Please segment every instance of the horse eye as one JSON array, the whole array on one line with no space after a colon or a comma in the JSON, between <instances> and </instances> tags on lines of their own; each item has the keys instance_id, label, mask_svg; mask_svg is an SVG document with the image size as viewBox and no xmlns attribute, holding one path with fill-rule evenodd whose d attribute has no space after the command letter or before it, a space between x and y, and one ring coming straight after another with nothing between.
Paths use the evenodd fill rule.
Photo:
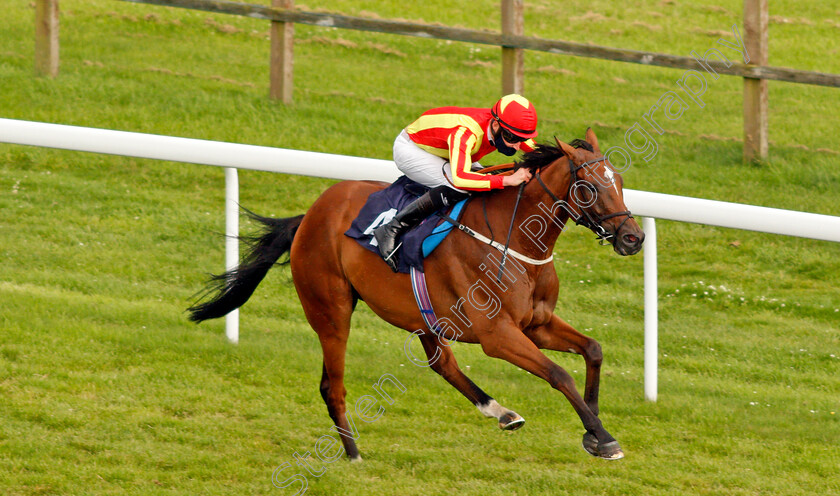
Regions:
<instances>
[{"instance_id":1,"label":"horse eye","mask_svg":"<svg viewBox=\"0 0 840 496\"><path fill-rule=\"evenodd\" d=\"M592 184L584 181L582 181L575 184L573 188L572 195L577 204L582 207L589 207L593 205L597 199L597 190Z\"/></svg>"}]
</instances>

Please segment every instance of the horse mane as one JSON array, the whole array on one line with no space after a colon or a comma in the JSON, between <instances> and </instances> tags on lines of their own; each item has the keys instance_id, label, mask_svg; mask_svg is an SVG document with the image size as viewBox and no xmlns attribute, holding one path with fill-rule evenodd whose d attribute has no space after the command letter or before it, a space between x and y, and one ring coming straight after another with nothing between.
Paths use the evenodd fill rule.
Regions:
<instances>
[{"instance_id":1,"label":"horse mane","mask_svg":"<svg viewBox=\"0 0 840 496\"><path fill-rule=\"evenodd\" d=\"M534 150L523 155L522 159L516 162L516 168L529 168L532 172L550 163L563 156L565 154L559 146L552 145L545 143L539 143ZM576 148L582 148L593 153L594 149L590 143L581 139L575 139L568 144Z\"/></svg>"}]
</instances>

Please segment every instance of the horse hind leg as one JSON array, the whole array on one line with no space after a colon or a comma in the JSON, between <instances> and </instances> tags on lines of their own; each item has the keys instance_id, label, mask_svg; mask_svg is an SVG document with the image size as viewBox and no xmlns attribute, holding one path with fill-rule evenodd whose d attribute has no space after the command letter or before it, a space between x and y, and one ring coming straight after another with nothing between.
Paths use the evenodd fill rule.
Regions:
<instances>
[{"instance_id":1,"label":"horse hind leg","mask_svg":"<svg viewBox=\"0 0 840 496\"><path fill-rule=\"evenodd\" d=\"M496 418L500 429L512 431L518 429L524 425L525 421L519 414L504 407L482 390L465 375L458 365L453 353L448 345L442 345L437 337L427 332L419 336L431 368L471 401L485 417Z\"/></svg>"},{"instance_id":2,"label":"horse hind leg","mask_svg":"<svg viewBox=\"0 0 840 496\"><path fill-rule=\"evenodd\" d=\"M327 368L326 363L324 363L322 369L322 376L319 387L321 395L327 407L329 415L335 425L333 429L337 431L342 441L345 451L352 462L360 462L362 459L354 441L358 436L358 432L355 428L355 424L351 424L348 420L346 413L346 407L344 403L346 392L343 387L343 381L331 380ZM333 393L341 389L339 402ZM332 383L336 387L331 387Z\"/></svg>"},{"instance_id":3,"label":"horse hind leg","mask_svg":"<svg viewBox=\"0 0 840 496\"><path fill-rule=\"evenodd\" d=\"M344 386L344 374L347 337L349 330L349 325L346 332L336 335L331 332L325 335L321 328L316 328L321 342L324 359L323 364L322 377L319 389L327 407L328 412L335 425L333 429L340 435L346 454L351 461L361 461L361 457L355 441L358 436L358 431L351 415L347 414L345 398L346 398L346 390Z\"/></svg>"},{"instance_id":4,"label":"horse hind leg","mask_svg":"<svg viewBox=\"0 0 840 496\"><path fill-rule=\"evenodd\" d=\"M333 428L340 436L345 452L351 461L362 461L355 440L358 436L356 425L346 410L346 390L344 384L345 360L347 341L349 336L351 315L357 301L346 281L337 279L329 280L325 277L315 280L308 280L309 284L296 284L304 312L311 327L316 331L322 348L323 356L322 376L319 387L321 395L326 405L330 417L335 424ZM347 291L340 291L343 287Z\"/></svg>"}]
</instances>

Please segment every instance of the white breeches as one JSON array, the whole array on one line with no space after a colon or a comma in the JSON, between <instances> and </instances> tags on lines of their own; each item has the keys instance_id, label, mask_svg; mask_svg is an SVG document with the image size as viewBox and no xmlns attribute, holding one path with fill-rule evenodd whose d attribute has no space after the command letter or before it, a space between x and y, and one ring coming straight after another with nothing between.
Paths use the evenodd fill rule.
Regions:
<instances>
[{"instance_id":1,"label":"white breeches","mask_svg":"<svg viewBox=\"0 0 840 496\"><path fill-rule=\"evenodd\" d=\"M394 161L400 171L414 181L431 188L443 185L448 186L459 191L463 191L451 185L451 167L448 160L430 153L417 146L409 137L404 129L395 140L393 150ZM476 163L472 165L474 170L480 168L480 164Z\"/></svg>"}]
</instances>

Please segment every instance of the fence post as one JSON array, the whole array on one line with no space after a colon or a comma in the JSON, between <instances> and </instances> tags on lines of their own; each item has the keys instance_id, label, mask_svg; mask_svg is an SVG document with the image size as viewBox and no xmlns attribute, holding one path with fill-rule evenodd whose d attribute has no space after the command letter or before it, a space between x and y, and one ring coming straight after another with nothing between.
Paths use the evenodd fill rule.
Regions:
<instances>
[{"instance_id":1,"label":"fence post","mask_svg":"<svg viewBox=\"0 0 840 496\"><path fill-rule=\"evenodd\" d=\"M744 114L744 146L743 155L745 161L753 161L765 159L768 154L768 82L764 79L744 78L743 110ZM749 63L754 65L763 66L768 64L768 23L769 17L768 0L744 0L744 46L749 57Z\"/></svg>"},{"instance_id":2,"label":"fence post","mask_svg":"<svg viewBox=\"0 0 840 496\"><path fill-rule=\"evenodd\" d=\"M502 94L523 93L524 68L524 49L509 48L502 46ZM502 30L502 35L524 35L523 0L502 0L501 4Z\"/></svg>"},{"instance_id":3,"label":"fence post","mask_svg":"<svg viewBox=\"0 0 840 496\"><path fill-rule=\"evenodd\" d=\"M226 235L225 252L225 270L229 271L234 269L238 266L239 260L239 189L238 172L236 168L226 166L225 171L225 231ZM239 308L229 312L225 317L225 329L226 335L230 342L236 344L239 340Z\"/></svg>"},{"instance_id":4,"label":"fence post","mask_svg":"<svg viewBox=\"0 0 840 496\"><path fill-rule=\"evenodd\" d=\"M655 219L650 217L643 217L642 219L645 236L643 259L644 271L644 392L646 400L656 402L658 393L658 280L657 257L657 240Z\"/></svg>"},{"instance_id":5,"label":"fence post","mask_svg":"<svg viewBox=\"0 0 840 496\"><path fill-rule=\"evenodd\" d=\"M59 9L58 0L36 0L35 31L36 36L35 45L35 69L38 76L57 77L59 67Z\"/></svg>"},{"instance_id":6,"label":"fence post","mask_svg":"<svg viewBox=\"0 0 840 496\"><path fill-rule=\"evenodd\" d=\"M288 104L292 102L293 92L293 57L294 23L271 21L270 88L270 98ZM294 0L272 0L272 7L277 8L290 9L294 8Z\"/></svg>"}]
</instances>

